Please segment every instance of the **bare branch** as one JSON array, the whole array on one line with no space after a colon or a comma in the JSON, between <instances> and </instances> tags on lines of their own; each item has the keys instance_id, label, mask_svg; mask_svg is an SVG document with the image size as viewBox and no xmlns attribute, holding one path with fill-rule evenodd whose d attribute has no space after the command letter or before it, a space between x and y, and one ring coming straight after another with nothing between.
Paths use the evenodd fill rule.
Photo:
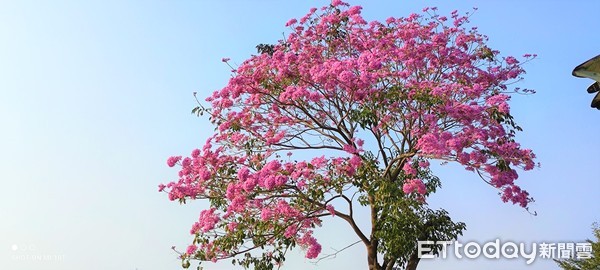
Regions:
<instances>
[{"instance_id":1,"label":"bare branch","mask_svg":"<svg viewBox=\"0 0 600 270\"><path fill-rule=\"evenodd\" d=\"M334 253L323 256L317 259L313 264L317 265L319 262L325 259L331 259L336 258L337 254L361 242L363 240L357 240L357 241L351 244L350 244L343 248L339 250L338 250L331 248L335 251Z\"/></svg>"}]
</instances>

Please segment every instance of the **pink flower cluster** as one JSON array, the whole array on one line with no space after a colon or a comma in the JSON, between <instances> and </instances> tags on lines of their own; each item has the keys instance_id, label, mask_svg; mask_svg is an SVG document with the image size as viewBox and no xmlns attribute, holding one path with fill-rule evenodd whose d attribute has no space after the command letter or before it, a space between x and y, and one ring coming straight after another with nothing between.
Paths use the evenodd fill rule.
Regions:
<instances>
[{"instance_id":1,"label":"pink flower cluster","mask_svg":"<svg viewBox=\"0 0 600 270\"><path fill-rule=\"evenodd\" d=\"M212 209L201 211L199 219L199 221L194 224L190 232L192 234L201 233L205 233L214 229L216 224L222 219L218 216L220 215L215 214L215 208L210 208Z\"/></svg>"},{"instance_id":2,"label":"pink flower cluster","mask_svg":"<svg viewBox=\"0 0 600 270\"><path fill-rule=\"evenodd\" d=\"M415 192L419 194L420 195L424 195L426 192L426 187L423 182L419 179L408 179L410 180L406 180L403 186L403 189L404 193L409 194Z\"/></svg>"},{"instance_id":3,"label":"pink flower cluster","mask_svg":"<svg viewBox=\"0 0 600 270\"><path fill-rule=\"evenodd\" d=\"M310 259L314 259L315 258L320 254L322 247L312 235L311 233L306 233L302 237L298 239L298 244L302 247L306 248L306 258Z\"/></svg>"}]
</instances>

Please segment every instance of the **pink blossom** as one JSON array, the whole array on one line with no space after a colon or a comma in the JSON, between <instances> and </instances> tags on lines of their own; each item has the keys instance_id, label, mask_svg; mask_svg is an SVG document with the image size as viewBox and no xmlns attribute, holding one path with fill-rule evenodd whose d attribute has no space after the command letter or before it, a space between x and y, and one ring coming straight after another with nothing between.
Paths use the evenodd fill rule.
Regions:
<instances>
[{"instance_id":1,"label":"pink blossom","mask_svg":"<svg viewBox=\"0 0 600 270\"><path fill-rule=\"evenodd\" d=\"M335 216L335 210L333 206L329 204L326 206L326 210L333 216Z\"/></svg>"},{"instance_id":2,"label":"pink blossom","mask_svg":"<svg viewBox=\"0 0 600 270\"><path fill-rule=\"evenodd\" d=\"M196 251L199 248L195 245L190 245L187 247L186 254L191 255L193 255Z\"/></svg>"},{"instance_id":3,"label":"pink blossom","mask_svg":"<svg viewBox=\"0 0 600 270\"><path fill-rule=\"evenodd\" d=\"M265 220L269 220L272 216L272 211L268 208L263 208L261 211L261 216L260 214L261 219L267 221Z\"/></svg>"},{"instance_id":4,"label":"pink blossom","mask_svg":"<svg viewBox=\"0 0 600 270\"><path fill-rule=\"evenodd\" d=\"M352 167L357 168L361 165L362 161L362 160L358 155L354 155L350 158L349 163Z\"/></svg>"},{"instance_id":5,"label":"pink blossom","mask_svg":"<svg viewBox=\"0 0 600 270\"><path fill-rule=\"evenodd\" d=\"M312 235L311 233L306 233L298 240L298 244L302 247L306 248L307 249L306 254L306 258L310 259L314 259L315 258L320 254L321 250L321 246L317 241Z\"/></svg>"},{"instance_id":6,"label":"pink blossom","mask_svg":"<svg viewBox=\"0 0 600 270\"><path fill-rule=\"evenodd\" d=\"M200 150L198 149L194 149L191 154L191 155L193 158L197 158L200 154Z\"/></svg>"},{"instance_id":7,"label":"pink blossom","mask_svg":"<svg viewBox=\"0 0 600 270\"><path fill-rule=\"evenodd\" d=\"M288 226L285 231L284 233L284 237L288 238L288 239L293 237L295 236L297 232L297 228L294 226Z\"/></svg>"},{"instance_id":8,"label":"pink blossom","mask_svg":"<svg viewBox=\"0 0 600 270\"><path fill-rule=\"evenodd\" d=\"M247 167L243 167L238 171L237 175L239 180L243 182L245 182L248 177L250 173L249 169Z\"/></svg>"},{"instance_id":9,"label":"pink blossom","mask_svg":"<svg viewBox=\"0 0 600 270\"><path fill-rule=\"evenodd\" d=\"M499 111L504 113L508 113L509 111L509 106L507 102L510 98L510 96L503 94L496 94L498 95L494 95L487 98L486 103L487 104L491 106L497 106Z\"/></svg>"},{"instance_id":10,"label":"pink blossom","mask_svg":"<svg viewBox=\"0 0 600 270\"><path fill-rule=\"evenodd\" d=\"M419 179L410 179L405 182L403 186L403 190L405 194L409 194L415 192L416 192L421 195L424 195L426 192L426 188L422 181Z\"/></svg>"},{"instance_id":11,"label":"pink blossom","mask_svg":"<svg viewBox=\"0 0 600 270\"><path fill-rule=\"evenodd\" d=\"M194 226L191 232L192 234L200 232L207 232L214 229L216 224L220 221L220 217L216 214L215 213L216 208L212 208L210 209L201 211L200 215L199 220Z\"/></svg>"},{"instance_id":12,"label":"pink blossom","mask_svg":"<svg viewBox=\"0 0 600 270\"><path fill-rule=\"evenodd\" d=\"M354 79L354 74L352 72L346 71L342 71L338 76L339 80L343 82L349 82L349 81Z\"/></svg>"},{"instance_id":13,"label":"pink blossom","mask_svg":"<svg viewBox=\"0 0 600 270\"><path fill-rule=\"evenodd\" d=\"M302 180L301 180L297 182L296 186L300 189L303 190L301 189L305 189L306 185L306 181Z\"/></svg>"},{"instance_id":14,"label":"pink blossom","mask_svg":"<svg viewBox=\"0 0 600 270\"><path fill-rule=\"evenodd\" d=\"M356 15L361 13L362 7L360 6L353 6L348 9L348 15L353 16L351 15Z\"/></svg>"},{"instance_id":15,"label":"pink blossom","mask_svg":"<svg viewBox=\"0 0 600 270\"><path fill-rule=\"evenodd\" d=\"M312 159L311 164L312 165L315 167L320 168L327 164L327 159L323 156L319 156L321 157L316 157Z\"/></svg>"},{"instance_id":16,"label":"pink blossom","mask_svg":"<svg viewBox=\"0 0 600 270\"><path fill-rule=\"evenodd\" d=\"M249 177L251 178L247 178L243 185L243 189L248 192L250 192L255 188L258 183L257 179L253 177Z\"/></svg>"},{"instance_id":17,"label":"pink blossom","mask_svg":"<svg viewBox=\"0 0 600 270\"><path fill-rule=\"evenodd\" d=\"M320 253L322 248L320 244L316 242L310 245L306 253L306 258L311 259L313 259L317 257Z\"/></svg>"},{"instance_id":18,"label":"pink blossom","mask_svg":"<svg viewBox=\"0 0 600 270\"><path fill-rule=\"evenodd\" d=\"M406 162L403 167L403 172L404 170L405 174L414 176L418 173L417 172L412 166L409 162Z\"/></svg>"},{"instance_id":19,"label":"pink blossom","mask_svg":"<svg viewBox=\"0 0 600 270\"><path fill-rule=\"evenodd\" d=\"M289 26L294 24L298 22L297 21L296 19L292 19L288 21L285 26Z\"/></svg>"},{"instance_id":20,"label":"pink blossom","mask_svg":"<svg viewBox=\"0 0 600 270\"><path fill-rule=\"evenodd\" d=\"M170 167L174 167L177 162L179 162L179 159L180 161L182 157L180 156L171 156L173 157L169 157L169 159L167 161L167 165Z\"/></svg>"},{"instance_id":21,"label":"pink blossom","mask_svg":"<svg viewBox=\"0 0 600 270\"><path fill-rule=\"evenodd\" d=\"M237 228L238 224L237 222L231 222L227 224L227 228L229 231L233 231Z\"/></svg>"},{"instance_id":22,"label":"pink blossom","mask_svg":"<svg viewBox=\"0 0 600 270\"><path fill-rule=\"evenodd\" d=\"M335 7L336 6L344 5L345 3L340 0L332 0L331 5Z\"/></svg>"},{"instance_id":23,"label":"pink blossom","mask_svg":"<svg viewBox=\"0 0 600 270\"><path fill-rule=\"evenodd\" d=\"M507 56L505 60L507 64L511 65L518 64L519 62L515 57L509 56L508 58Z\"/></svg>"},{"instance_id":24,"label":"pink blossom","mask_svg":"<svg viewBox=\"0 0 600 270\"><path fill-rule=\"evenodd\" d=\"M281 163L279 161L275 160L273 160L266 164L265 167L266 170L275 171L279 170L281 167Z\"/></svg>"},{"instance_id":25,"label":"pink blossom","mask_svg":"<svg viewBox=\"0 0 600 270\"><path fill-rule=\"evenodd\" d=\"M275 178L274 176L268 176L262 179L262 184L261 186L265 188L267 190L271 190L275 188L276 187L276 183Z\"/></svg>"},{"instance_id":26,"label":"pink blossom","mask_svg":"<svg viewBox=\"0 0 600 270\"><path fill-rule=\"evenodd\" d=\"M364 143L364 140L360 139L358 139L357 138L356 143L358 147L363 147Z\"/></svg>"},{"instance_id":27,"label":"pink blossom","mask_svg":"<svg viewBox=\"0 0 600 270\"><path fill-rule=\"evenodd\" d=\"M358 153L357 149L353 146L349 144L347 144L343 146L343 150L349 153L354 154Z\"/></svg>"},{"instance_id":28,"label":"pink blossom","mask_svg":"<svg viewBox=\"0 0 600 270\"><path fill-rule=\"evenodd\" d=\"M187 158L183 158L182 162L182 166L185 167L190 166L192 161L189 157L185 157Z\"/></svg>"},{"instance_id":29,"label":"pink blossom","mask_svg":"<svg viewBox=\"0 0 600 270\"><path fill-rule=\"evenodd\" d=\"M206 170L199 170L200 174L199 172L200 178L202 180L206 180L210 179L212 175L210 171Z\"/></svg>"}]
</instances>

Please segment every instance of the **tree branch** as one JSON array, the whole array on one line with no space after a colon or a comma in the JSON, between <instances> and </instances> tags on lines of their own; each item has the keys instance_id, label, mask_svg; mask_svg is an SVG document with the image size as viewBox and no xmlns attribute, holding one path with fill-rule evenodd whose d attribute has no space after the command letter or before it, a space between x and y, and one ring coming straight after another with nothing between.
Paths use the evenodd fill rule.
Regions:
<instances>
[{"instance_id":1,"label":"tree branch","mask_svg":"<svg viewBox=\"0 0 600 270\"><path fill-rule=\"evenodd\" d=\"M335 250L334 248L335 253L329 254L319 258L314 262L312 263L315 264L315 265L322 260L330 258L332 259L336 257L339 253L361 242L363 240L357 240L357 241L351 244L350 244L343 248L339 250Z\"/></svg>"}]
</instances>

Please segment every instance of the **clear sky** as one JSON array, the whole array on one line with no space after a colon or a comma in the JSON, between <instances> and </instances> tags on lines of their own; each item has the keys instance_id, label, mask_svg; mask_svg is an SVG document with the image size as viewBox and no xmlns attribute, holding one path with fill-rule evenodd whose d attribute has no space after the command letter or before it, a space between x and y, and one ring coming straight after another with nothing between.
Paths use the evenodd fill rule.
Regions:
<instances>
[{"instance_id":1,"label":"clear sky","mask_svg":"<svg viewBox=\"0 0 600 270\"><path fill-rule=\"evenodd\" d=\"M213 129L206 120L189 114L195 103L191 92L204 96L226 85L230 69L220 61L224 56L239 64L255 51L255 44L274 42L282 37L288 19L302 16L312 7L326 5L328 0L312 1L239 0L211 1L158 0L154 1L68 1L2 0L0 6L0 188L0 269L13 270L103 270L110 269L143 270L178 269L179 263L170 246L185 247L192 239L188 232L207 202L197 202L181 206L157 192L157 185L175 179L177 171L165 165L169 155L187 155L193 148L200 147ZM431 205L448 209L454 219L467 222L467 230L461 240L483 241L497 239L521 242L579 242L592 236L590 225L600 219L600 137L600 112L588 107L592 98L585 90L592 80L571 77L574 66L600 53L600 36L597 30L600 1L427 1L362 1L349 2L364 7L363 14L369 20L404 16L428 6L438 6L440 14L480 8L471 19L471 24L490 37L490 46L506 55L539 54L538 58L525 66L528 73L518 87L537 89L536 95L515 97L512 103L513 113L524 131L518 136L523 145L534 149L543 167L521 174L519 181L536 199L532 207L539 215L533 216L517 206L502 203L495 191L472 174L449 165L438 172L444 187L431 198ZM419 269L558 269L552 261L539 260L528 267L523 260L448 260L422 261ZM323 261L316 265L305 259L300 251L293 252L283 269L366 269L366 254L363 246L357 245L338 255L336 259ZM355 241L346 224L328 219L318 232L324 255ZM231 264L207 264L207 269L229 269Z\"/></svg>"}]
</instances>

